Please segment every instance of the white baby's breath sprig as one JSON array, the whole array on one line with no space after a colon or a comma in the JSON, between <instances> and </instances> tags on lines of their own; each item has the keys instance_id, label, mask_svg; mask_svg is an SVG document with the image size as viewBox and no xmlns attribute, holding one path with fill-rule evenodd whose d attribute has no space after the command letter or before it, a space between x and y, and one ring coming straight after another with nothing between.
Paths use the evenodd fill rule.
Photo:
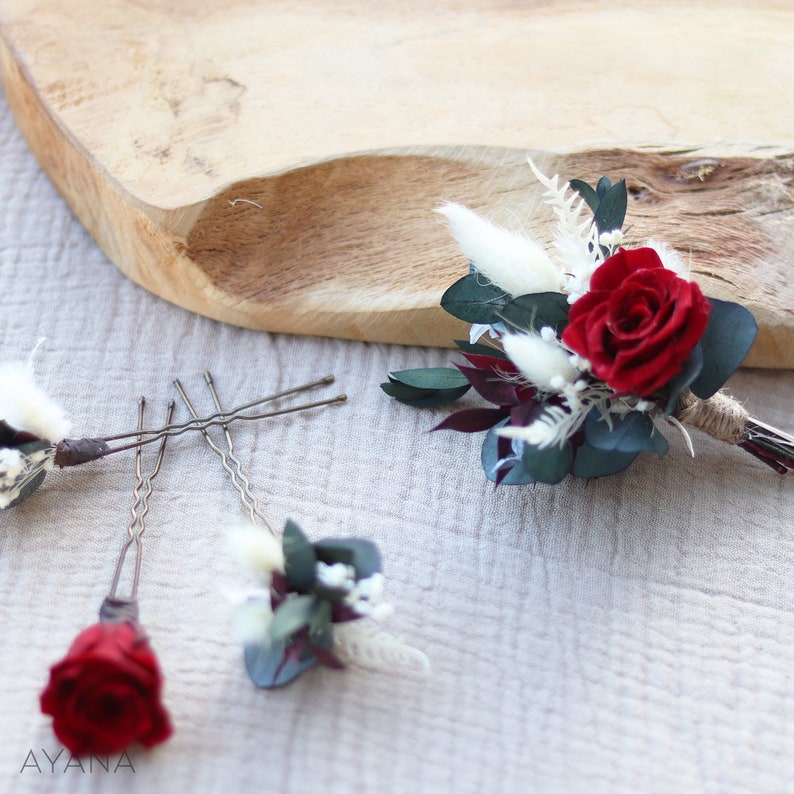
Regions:
<instances>
[{"instance_id":1,"label":"white baby's breath sprig","mask_svg":"<svg viewBox=\"0 0 794 794\"><path fill-rule=\"evenodd\" d=\"M453 234L461 251L473 264L481 275L513 297L525 294L559 290L561 285L560 273L543 248L535 241L518 232L510 231L493 223L458 203L447 203L439 208L438 212L448 220Z\"/></svg>"},{"instance_id":2,"label":"white baby's breath sprig","mask_svg":"<svg viewBox=\"0 0 794 794\"><path fill-rule=\"evenodd\" d=\"M353 609L357 614L370 617L376 620L382 620L390 616L394 612L392 604L381 601L384 587L384 578L382 574L376 573L369 577L359 580L345 598L345 603Z\"/></svg>"},{"instance_id":3,"label":"white baby's breath sprig","mask_svg":"<svg viewBox=\"0 0 794 794\"><path fill-rule=\"evenodd\" d=\"M622 244L624 235L620 229L615 229L613 230L604 232L600 234L598 240L600 245L608 249L608 255L613 255Z\"/></svg>"}]
</instances>

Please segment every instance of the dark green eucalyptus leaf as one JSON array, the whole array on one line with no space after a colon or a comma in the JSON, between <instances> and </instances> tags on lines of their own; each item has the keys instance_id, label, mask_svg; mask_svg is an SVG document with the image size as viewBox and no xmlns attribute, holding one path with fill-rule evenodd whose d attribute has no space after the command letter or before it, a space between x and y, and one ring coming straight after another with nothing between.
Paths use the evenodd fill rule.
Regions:
<instances>
[{"instance_id":1,"label":"dark green eucalyptus leaf","mask_svg":"<svg viewBox=\"0 0 794 794\"><path fill-rule=\"evenodd\" d=\"M309 623L309 639L312 644L324 647L330 647L333 640L333 630L331 625L332 611L331 605L329 601L318 599L316 602L316 608Z\"/></svg>"},{"instance_id":2,"label":"dark green eucalyptus leaf","mask_svg":"<svg viewBox=\"0 0 794 794\"><path fill-rule=\"evenodd\" d=\"M570 187L583 198L592 212L595 213L600 202L600 198L595 190L587 183L579 179L573 179L569 181Z\"/></svg>"},{"instance_id":3,"label":"dark green eucalyptus leaf","mask_svg":"<svg viewBox=\"0 0 794 794\"><path fill-rule=\"evenodd\" d=\"M455 340L455 344L463 353L467 353L475 355L483 355L508 360L507 356L501 349L479 343L471 343L467 341Z\"/></svg>"},{"instance_id":4,"label":"dark green eucalyptus leaf","mask_svg":"<svg viewBox=\"0 0 794 794\"><path fill-rule=\"evenodd\" d=\"M587 478L595 478L615 474L625 469L632 463L639 453L635 452L619 452L612 450L603 450L590 446L587 442L583 442L576 451L572 469L572 474L578 477Z\"/></svg>"},{"instance_id":5,"label":"dark green eucalyptus leaf","mask_svg":"<svg viewBox=\"0 0 794 794\"><path fill-rule=\"evenodd\" d=\"M703 362L703 357L702 346L698 343L683 366L682 370L670 380L664 390L666 397L665 416L669 416L676 410L680 396L683 392L698 376L702 370Z\"/></svg>"},{"instance_id":6,"label":"dark green eucalyptus leaf","mask_svg":"<svg viewBox=\"0 0 794 794\"><path fill-rule=\"evenodd\" d=\"M454 402L459 399L469 390L470 386L446 390L423 390L392 383L382 383L381 388L384 392L395 398L398 402L417 408L432 408L444 406Z\"/></svg>"},{"instance_id":7,"label":"dark green eucalyptus leaf","mask_svg":"<svg viewBox=\"0 0 794 794\"><path fill-rule=\"evenodd\" d=\"M400 402L415 407L423 408L438 407L451 403L463 396L471 386L468 380L458 369L440 367L436 368L421 368L394 372L389 375L390 382L380 384L383 391Z\"/></svg>"},{"instance_id":8,"label":"dark green eucalyptus leaf","mask_svg":"<svg viewBox=\"0 0 794 794\"><path fill-rule=\"evenodd\" d=\"M611 180L607 176L603 176L597 181L596 190L597 196L601 201L605 195L612 186Z\"/></svg>"},{"instance_id":9,"label":"dark green eucalyptus leaf","mask_svg":"<svg viewBox=\"0 0 794 794\"><path fill-rule=\"evenodd\" d=\"M703 353L703 366L700 373L690 386L691 391L699 398L705 399L716 393L744 360L752 345L758 329L753 315L744 307L735 303L714 299L709 299L712 306L706 330L700 341Z\"/></svg>"},{"instance_id":10,"label":"dark green eucalyptus leaf","mask_svg":"<svg viewBox=\"0 0 794 794\"><path fill-rule=\"evenodd\" d=\"M300 528L293 521L288 520L285 526L282 543L285 559L285 572L292 589L300 591L307 591L315 582L315 567L317 559L314 549Z\"/></svg>"},{"instance_id":11,"label":"dark green eucalyptus leaf","mask_svg":"<svg viewBox=\"0 0 794 794\"><path fill-rule=\"evenodd\" d=\"M609 188L604 195L594 215L594 221L600 234L617 229L621 229L624 221L627 208L627 192L625 180L621 180Z\"/></svg>"},{"instance_id":12,"label":"dark green eucalyptus leaf","mask_svg":"<svg viewBox=\"0 0 794 794\"><path fill-rule=\"evenodd\" d=\"M433 368L421 368L392 372L389 376L391 380L412 387L421 389L442 390L455 389L469 385L469 380L457 368L443 367L435 367Z\"/></svg>"},{"instance_id":13,"label":"dark green eucalyptus leaf","mask_svg":"<svg viewBox=\"0 0 794 794\"><path fill-rule=\"evenodd\" d=\"M651 418L647 414L639 412L631 412L621 417L613 415L610 417L612 426L603 418L597 408L593 408L588 415L584 425L586 442L593 447L607 451L630 452L650 451L656 449L656 443L652 437L655 427Z\"/></svg>"},{"instance_id":14,"label":"dark green eucalyptus leaf","mask_svg":"<svg viewBox=\"0 0 794 794\"><path fill-rule=\"evenodd\" d=\"M573 449L570 441L566 441L561 447L557 444L542 448L525 442L522 458L525 470L530 473L537 482L552 484L558 483L570 472L574 458Z\"/></svg>"},{"instance_id":15,"label":"dark green eucalyptus leaf","mask_svg":"<svg viewBox=\"0 0 794 794\"><path fill-rule=\"evenodd\" d=\"M268 689L279 687L288 683L294 679L317 662L317 658L308 646L304 650L297 660L286 654L290 643L282 641L271 643L254 643L246 644L244 650L245 663L249 676L257 687Z\"/></svg>"},{"instance_id":16,"label":"dark green eucalyptus leaf","mask_svg":"<svg viewBox=\"0 0 794 794\"><path fill-rule=\"evenodd\" d=\"M479 273L473 273L458 280L445 291L441 299L441 306L450 314L468 323L489 324L498 321L498 311L510 300L510 296Z\"/></svg>"},{"instance_id":17,"label":"dark green eucalyptus leaf","mask_svg":"<svg viewBox=\"0 0 794 794\"><path fill-rule=\"evenodd\" d=\"M654 444L654 448L658 456L661 458L665 456L669 450L669 443L662 433L660 432L658 428L654 427L654 431L651 437Z\"/></svg>"},{"instance_id":18,"label":"dark green eucalyptus leaf","mask_svg":"<svg viewBox=\"0 0 794 794\"><path fill-rule=\"evenodd\" d=\"M352 566L356 572L356 580L367 578L381 571L382 561L378 547L371 541L361 538L354 538L338 539L330 538L315 542L314 547L318 560L327 564L342 563Z\"/></svg>"},{"instance_id":19,"label":"dark green eucalyptus leaf","mask_svg":"<svg viewBox=\"0 0 794 794\"><path fill-rule=\"evenodd\" d=\"M317 616L319 601L313 594L289 596L275 609L269 631L270 640L274 642L288 638L304 627L310 625Z\"/></svg>"},{"instance_id":20,"label":"dark green eucalyptus leaf","mask_svg":"<svg viewBox=\"0 0 794 794\"><path fill-rule=\"evenodd\" d=\"M520 485L535 482L534 478L524 467L522 460L518 459L504 479L498 480L495 467L499 459L498 443L499 437L496 433L497 429L504 426L508 422L509 416L489 430L483 442L481 454L481 462L486 477L493 482L497 482L501 485Z\"/></svg>"},{"instance_id":21,"label":"dark green eucalyptus leaf","mask_svg":"<svg viewBox=\"0 0 794 794\"><path fill-rule=\"evenodd\" d=\"M569 303L565 295L555 292L545 292L520 296L512 300L502 309L499 316L507 325L517 330L526 332L531 331L539 332L543 327L552 327L559 336L568 324Z\"/></svg>"}]
</instances>

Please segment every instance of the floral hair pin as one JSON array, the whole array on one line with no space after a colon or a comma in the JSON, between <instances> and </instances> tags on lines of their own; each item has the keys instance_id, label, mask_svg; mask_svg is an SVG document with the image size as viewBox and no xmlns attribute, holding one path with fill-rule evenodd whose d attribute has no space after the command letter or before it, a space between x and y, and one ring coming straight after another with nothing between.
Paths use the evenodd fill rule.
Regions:
<instances>
[{"instance_id":1,"label":"floral hair pin","mask_svg":"<svg viewBox=\"0 0 794 794\"><path fill-rule=\"evenodd\" d=\"M49 682L40 699L42 712L53 717L53 730L60 741L74 755L89 754L104 755L120 752L136 741L148 748L167 740L172 733L170 719L161 702L163 680L156 657L138 620L137 594L140 575L143 534L153 480L159 471L163 457L167 436L162 436L154 467L145 478L142 474L140 445L136 455L136 481L131 521L127 529L128 538L120 554L111 588L100 609L100 621L80 633L63 659L51 668ZM128 551L135 544L135 557L130 596L120 598L117 593ZM139 428L142 429L145 402L142 397L139 404ZM168 424L174 405L172 401L168 413Z\"/></svg>"},{"instance_id":2,"label":"floral hair pin","mask_svg":"<svg viewBox=\"0 0 794 794\"><path fill-rule=\"evenodd\" d=\"M244 659L249 676L258 687L269 689L283 686L317 663L336 670L351 664L395 672L424 674L430 666L425 655L378 629L360 628L359 618L369 617L372 625L391 613L391 606L381 601L384 582L380 554L375 544L365 538L332 538L311 542L297 524L288 520L282 534L261 510L235 453L229 429L224 426L225 451L203 430L204 437L230 476L250 519L230 531L230 546L236 558L257 578L257 586L231 597L236 606L235 633L244 645ZM210 372L204 375L217 410L223 411ZM174 383L192 416L197 414L180 381Z\"/></svg>"},{"instance_id":3,"label":"floral hair pin","mask_svg":"<svg viewBox=\"0 0 794 794\"><path fill-rule=\"evenodd\" d=\"M210 416L176 424L170 424L154 430L142 430L100 437L74 439L66 438L71 426L64 413L35 383L30 365L9 363L0 365L0 509L12 508L22 502L38 489L53 466L66 467L76 466L168 437L240 420L257 420L340 402L344 396L261 413L245 413L254 407L316 387L330 384L335 379L331 376L254 400L227 412L218 412Z\"/></svg>"},{"instance_id":4,"label":"floral hair pin","mask_svg":"<svg viewBox=\"0 0 794 794\"><path fill-rule=\"evenodd\" d=\"M456 342L466 362L453 368L434 368L393 372L381 389L402 403L419 407L436 407L455 401L472 388L493 406L463 408L434 427L465 432L487 431L481 452L485 475L497 484L556 483L568 475L591 478L617 473L629 466L642 451L665 455L669 447L663 431L672 426L682 432L693 455L687 424L744 449L782 474L794 467L794 438L749 416L743 407L720 389L739 366L753 343L758 326L748 310L735 303L705 297L697 284L687 278L686 265L671 247L652 241L639 248L624 247L623 223L627 207L627 185L602 177L594 188L579 179L560 184L559 176L549 180L530 163L557 218L553 247L548 249L529 238L496 226L458 203L441 207L458 243L471 262L470 273L451 285L440 300L444 310L472 325L470 340ZM488 345L479 341L487 333Z\"/></svg>"}]
</instances>

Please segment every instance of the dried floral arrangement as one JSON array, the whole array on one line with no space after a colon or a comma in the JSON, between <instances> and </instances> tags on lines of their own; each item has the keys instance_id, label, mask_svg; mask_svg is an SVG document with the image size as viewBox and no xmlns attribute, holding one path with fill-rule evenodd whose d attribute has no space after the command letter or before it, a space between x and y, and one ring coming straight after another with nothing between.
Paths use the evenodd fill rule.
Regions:
<instances>
[{"instance_id":1,"label":"dried floral arrangement","mask_svg":"<svg viewBox=\"0 0 794 794\"><path fill-rule=\"evenodd\" d=\"M456 401L472 388L492 406L462 408L433 428L486 433L481 453L485 475L497 484L558 483L569 474L587 478L616 474L630 465L642 451L666 455L669 445L664 433L670 427L682 432L693 455L687 424L745 449L781 474L794 467L794 438L750 417L741 405L720 390L746 356L758 328L751 313L739 304L705 297L696 283L687 278L687 265L673 247L651 240L640 247L625 247L626 183L602 177L594 187L579 179L567 182L545 176L529 161L557 218L552 247L547 248L525 235L504 229L457 203L441 207L461 250L470 259L470 272L446 289L440 304L451 315L472 324L469 340L455 342L466 362L450 367L394 371L380 388L400 402L417 407L438 407Z\"/></svg>"},{"instance_id":2,"label":"dried floral arrangement","mask_svg":"<svg viewBox=\"0 0 794 794\"><path fill-rule=\"evenodd\" d=\"M51 667L49 680L40 697L41 711L51 717L55 735L73 755L121 752L136 741L146 749L168 740L174 729L162 699L164 679L147 634L139 620L138 596L143 538L155 478L160 470L168 438L197 428L230 477L251 519L228 530L230 551L256 577L256 584L229 594L234 610L234 635L242 642L245 667L253 683L262 690L283 687L317 664L337 670L353 665L393 674L426 675L430 666L425 654L384 631L380 623L394 611L382 599L384 580L380 550L371 540L359 537L327 538L313 541L290 519L281 531L261 510L235 451L228 424L237 419L257 419L346 401L345 395L261 414L242 413L252 406L334 382L331 375L225 411L221 406L211 373L203 373L217 412L202 420L178 379L173 383L193 419L173 424L174 400L170 402L164 426L158 430L143 429L145 398L139 399L138 430L112 437L58 442L71 428L61 408L36 385L29 363L0 365L0 423L0 494L2 507L12 507L31 496L65 449L87 448L83 463L126 448L137 451L131 517L110 589L99 610L99 621L80 632L63 658ZM159 440L159 450L149 474L142 474L142 448L152 440ZM129 596L119 596L118 590L130 549L135 548ZM227 448L220 447L206 430L219 425ZM107 441L134 439L120 447L109 447Z\"/></svg>"}]
</instances>

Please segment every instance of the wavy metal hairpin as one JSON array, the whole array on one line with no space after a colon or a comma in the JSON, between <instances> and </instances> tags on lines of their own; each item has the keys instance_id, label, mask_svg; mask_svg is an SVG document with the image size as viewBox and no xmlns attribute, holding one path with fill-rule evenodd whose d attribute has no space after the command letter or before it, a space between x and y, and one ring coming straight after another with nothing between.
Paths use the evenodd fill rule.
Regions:
<instances>
[{"instance_id":1,"label":"wavy metal hairpin","mask_svg":"<svg viewBox=\"0 0 794 794\"><path fill-rule=\"evenodd\" d=\"M51 668L49 681L40 698L41 711L53 718L53 730L58 738L71 753L103 755L120 752L136 741L148 748L163 742L172 735L171 721L162 703L163 679L156 656L140 623L137 597L141 570L142 542L154 479L160 471L168 435L162 433L156 458L151 470L144 477L141 462L141 445L137 446L135 467L136 479L126 541L120 553L110 589L99 610L99 622L82 631L73 642L65 657ZM118 591L128 552L134 545L135 552L129 595L119 596ZM139 401L138 432L142 433L145 399ZM170 423L174 405L173 400L168 407L166 426Z\"/></svg>"},{"instance_id":2,"label":"wavy metal hairpin","mask_svg":"<svg viewBox=\"0 0 794 794\"><path fill-rule=\"evenodd\" d=\"M295 522L287 520L282 534L260 507L235 452L230 430L222 423L226 451L203 430L204 439L221 461L240 497L250 520L229 532L233 554L257 578L258 586L236 595L235 633L244 644L244 657L249 676L257 686L268 689L285 685L317 663L336 670L351 664L393 673L425 675L430 666L425 655L380 629L377 621L391 613L391 606L381 601L383 586L380 551L372 541L360 537L332 538L311 542ZM223 411L211 373L203 373L217 411ZM174 384L193 417L198 414L178 379ZM370 617L366 623L358 619Z\"/></svg>"},{"instance_id":3,"label":"wavy metal hairpin","mask_svg":"<svg viewBox=\"0 0 794 794\"><path fill-rule=\"evenodd\" d=\"M2 364L0 368L0 509L11 508L21 503L39 488L47 474L54 466L73 467L120 452L195 430L206 432L207 428L227 425L234 421L265 419L345 401L345 395L260 413L245 413L253 408L317 387L331 384L335 379L330 375L308 383L287 389L244 403L229 411L219 410L211 415L153 429L145 429L100 437L66 438L70 425L63 412L33 381L32 369L29 364ZM113 445L131 439L135 441Z\"/></svg>"}]
</instances>

